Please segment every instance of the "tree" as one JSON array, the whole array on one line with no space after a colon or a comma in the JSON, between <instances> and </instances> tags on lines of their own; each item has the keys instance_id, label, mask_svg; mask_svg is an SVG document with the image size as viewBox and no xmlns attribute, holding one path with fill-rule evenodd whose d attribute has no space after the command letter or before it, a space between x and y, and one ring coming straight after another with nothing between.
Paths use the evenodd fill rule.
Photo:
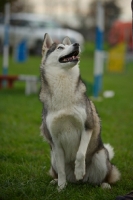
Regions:
<instances>
[{"instance_id":1,"label":"tree","mask_svg":"<svg viewBox=\"0 0 133 200\"><path fill-rule=\"evenodd\" d=\"M122 10L121 9L118 5L117 2L117 0L103 0L101 1L104 9L105 17L105 39L108 34L108 32L114 21L117 20L120 15ZM92 20L96 19L96 8L97 0L95 0L91 3L90 8L89 15ZM96 24L96 20L95 23L92 24Z\"/></svg>"},{"instance_id":2,"label":"tree","mask_svg":"<svg viewBox=\"0 0 133 200\"><path fill-rule=\"evenodd\" d=\"M0 12L4 13L2 12L4 12L4 8L5 4L9 2L9 3L13 4L12 3L16 1L17 0L1 0L0 3Z\"/></svg>"},{"instance_id":3,"label":"tree","mask_svg":"<svg viewBox=\"0 0 133 200\"><path fill-rule=\"evenodd\" d=\"M4 13L4 7L7 2L9 2L11 6L11 12L22 12L23 11L28 12L32 12L33 8L31 4L28 4L28 2L24 3L26 2L22 0L0 0L0 12Z\"/></svg>"},{"instance_id":4,"label":"tree","mask_svg":"<svg viewBox=\"0 0 133 200\"><path fill-rule=\"evenodd\" d=\"M104 9L105 13L105 30L106 30L111 27L112 23L119 17L121 13L121 9L117 4L117 0L112 0L108 1L105 1L103 4Z\"/></svg>"}]
</instances>

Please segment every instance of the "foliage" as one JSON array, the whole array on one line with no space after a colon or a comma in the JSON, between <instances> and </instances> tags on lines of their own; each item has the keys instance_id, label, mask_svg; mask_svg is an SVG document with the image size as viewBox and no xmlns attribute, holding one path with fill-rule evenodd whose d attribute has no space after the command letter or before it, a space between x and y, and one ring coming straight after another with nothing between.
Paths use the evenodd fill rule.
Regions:
<instances>
[{"instance_id":1,"label":"foliage","mask_svg":"<svg viewBox=\"0 0 133 200\"><path fill-rule=\"evenodd\" d=\"M0 12L4 12L4 7L6 3L11 3L11 4L16 1L18 0L1 0L0 3Z\"/></svg>"},{"instance_id":2,"label":"foliage","mask_svg":"<svg viewBox=\"0 0 133 200\"><path fill-rule=\"evenodd\" d=\"M4 13L4 7L7 2L11 3L10 4L11 10L11 12L23 12L21 11L29 12L33 11L33 7L32 7L31 3L27 2L26 4L25 1L19 0L3 0L1 1L0 2L0 12Z\"/></svg>"},{"instance_id":3,"label":"foliage","mask_svg":"<svg viewBox=\"0 0 133 200\"><path fill-rule=\"evenodd\" d=\"M97 0L93 0L89 5L88 3L88 11L85 15L81 14L78 14L79 21L80 21L82 26L81 27L79 31L84 35L86 39L90 41L95 40L94 38L95 34L96 23L97 7ZM117 2L119 1L117 0L101 0L102 5L104 10L104 16L105 32L104 30L105 39L107 39L108 32L112 24L115 20L117 20L120 15L122 11ZM78 8L78 4L76 4L77 9L81 9L80 8L80 7Z\"/></svg>"},{"instance_id":4,"label":"foliage","mask_svg":"<svg viewBox=\"0 0 133 200\"><path fill-rule=\"evenodd\" d=\"M133 63L127 63L127 72L124 74L115 74L115 75L105 72L103 80L103 90L114 90L115 94L114 98L106 99L100 102L95 102L99 114L102 121L102 135L104 143L110 143L114 148L116 153L113 162L118 167L122 174L121 180L117 184L113 185L111 190L103 190L99 187L95 187L88 184L68 184L67 188L62 192L58 193L55 186L50 186L51 177L49 177L48 172L50 165L50 160L49 147L39 135L40 135L39 127L41 123L41 119L42 105L38 98L38 94L27 96L24 95L24 83L17 81L12 90L6 89L0 90L0 136L1 134L0 144L0 199L5 200L28 200L67 200L65 199L74 200L80 199L81 200L110 200L115 199L117 195L125 194L133 189L133 166L132 164L133 156L132 152L133 148L132 136L133 106L133 86L132 82L133 72ZM16 64L11 58L10 61L9 74L32 74L39 75L40 58L30 57L27 63L23 64ZM93 55L88 52L92 52L93 46L91 45L86 45L87 48L81 56L81 61L80 65L82 77L87 81L93 83ZM0 61L2 61L2 57L0 57Z\"/></svg>"},{"instance_id":5,"label":"foliage","mask_svg":"<svg viewBox=\"0 0 133 200\"><path fill-rule=\"evenodd\" d=\"M119 17L121 13L121 9L118 5L116 0L112 0L106 1L108 0L103 0L102 3L104 9L105 17L105 26L106 28L110 27L111 24L112 26L112 22L117 19L119 18L117 17ZM91 3L90 8L90 14L89 12L90 16L91 16L95 18L96 14L96 9L97 1L95 0Z\"/></svg>"}]
</instances>

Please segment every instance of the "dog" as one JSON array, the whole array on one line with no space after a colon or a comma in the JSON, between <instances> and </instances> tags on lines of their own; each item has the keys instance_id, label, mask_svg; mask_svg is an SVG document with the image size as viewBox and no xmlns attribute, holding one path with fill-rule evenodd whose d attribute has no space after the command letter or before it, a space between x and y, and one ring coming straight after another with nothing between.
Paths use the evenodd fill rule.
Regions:
<instances>
[{"instance_id":1,"label":"dog","mask_svg":"<svg viewBox=\"0 0 133 200\"><path fill-rule=\"evenodd\" d=\"M40 68L41 80L40 100L43 104L41 132L45 137L51 148L51 165L50 174L53 178L52 184L58 182L58 190L60 191L65 188L68 182L76 183L81 182L88 182L92 184L101 186L103 188L111 188L110 184L114 183L120 179L120 173L116 166L112 165L110 161L114 154L113 148L108 144L104 145L101 138L101 129L100 120L94 105L89 99L86 94L86 88L80 76L79 66L80 54L80 47L78 43L72 44L69 38L66 36L61 44L54 43L49 35L45 33L42 49L42 59Z\"/></svg>"}]
</instances>

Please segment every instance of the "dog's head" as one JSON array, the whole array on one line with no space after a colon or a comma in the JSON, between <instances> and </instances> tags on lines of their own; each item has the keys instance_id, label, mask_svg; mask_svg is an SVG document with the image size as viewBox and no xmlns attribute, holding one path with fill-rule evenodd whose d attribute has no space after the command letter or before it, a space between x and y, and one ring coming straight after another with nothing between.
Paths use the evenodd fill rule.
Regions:
<instances>
[{"instance_id":1,"label":"dog's head","mask_svg":"<svg viewBox=\"0 0 133 200\"><path fill-rule=\"evenodd\" d=\"M80 47L78 43L71 44L71 42L69 38L67 37L66 36L61 44L57 44L53 42L49 35L46 33L44 37L44 40L42 48L42 62L45 63L46 66L52 66L55 68L56 66L63 69L70 68L74 67L79 61L79 57Z\"/></svg>"}]
</instances>

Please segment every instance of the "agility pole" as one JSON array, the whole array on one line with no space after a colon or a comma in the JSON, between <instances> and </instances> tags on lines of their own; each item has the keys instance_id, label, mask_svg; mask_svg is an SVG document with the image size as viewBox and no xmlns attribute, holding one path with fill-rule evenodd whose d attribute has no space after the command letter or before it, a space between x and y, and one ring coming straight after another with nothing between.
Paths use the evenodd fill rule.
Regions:
<instances>
[{"instance_id":1,"label":"agility pole","mask_svg":"<svg viewBox=\"0 0 133 200\"><path fill-rule=\"evenodd\" d=\"M10 13L10 5L11 4L7 3L5 5L5 12L4 27L4 40L3 55L3 75L7 75L8 73L8 66L9 60L8 62L9 58L8 59L9 55L9 29Z\"/></svg>"},{"instance_id":2,"label":"agility pole","mask_svg":"<svg viewBox=\"0 0 133 200\"><path fill-rule=\"evenodd\" d=\"M104 11L100 1L98 0L97 5L97 17L96 21L97 19L96 36L96 46L94 58L94 83L93 94L94 98L96 98L98 97L100 92L102 88L102 80L103 72L104 60L103 45L103 41L104 25Z\"/></svg>"}]
</instances>

